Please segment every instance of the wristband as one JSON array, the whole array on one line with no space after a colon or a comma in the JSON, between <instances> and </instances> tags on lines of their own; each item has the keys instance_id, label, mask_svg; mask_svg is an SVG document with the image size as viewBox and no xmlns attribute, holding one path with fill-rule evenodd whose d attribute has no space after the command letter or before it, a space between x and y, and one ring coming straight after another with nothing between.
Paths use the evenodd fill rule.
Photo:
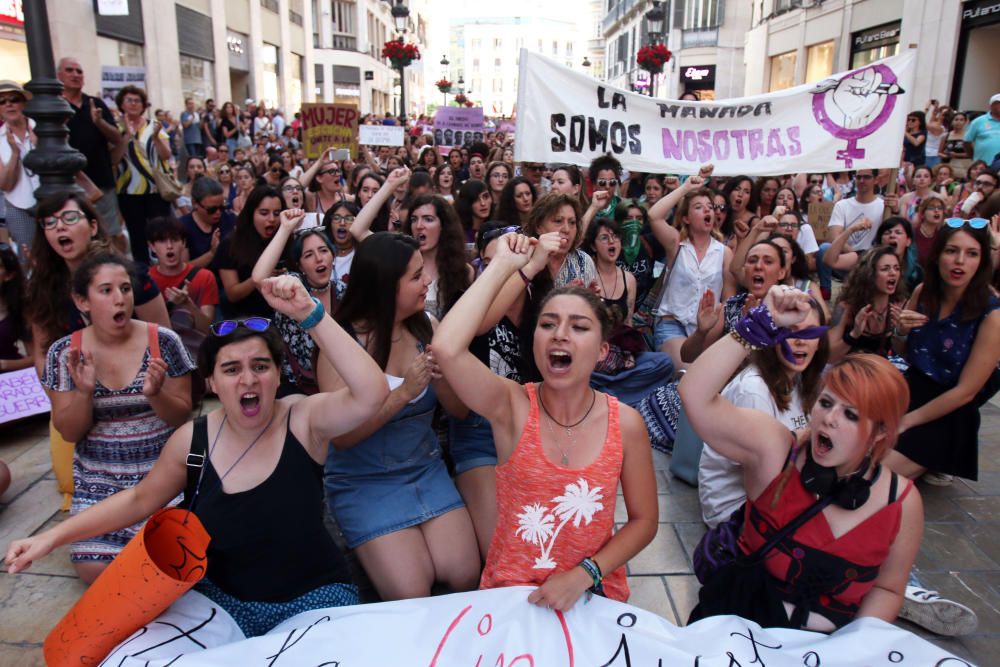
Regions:
<instances>
[{"instance_id":1,"label":"wristband","mask_svg":"<svg viewBox=\"0 0 1000 667\"><path fill-rule=\"evenodd\" d=\"M844 331L843 337L843 341L853 348L859 344L859 339L853 335L850 331Z\"/></svg>"},{"instance_id":2,"label":"wristband","mask_svg":"<svg viewBox=\"0 0 1000 667\"><path fill-rule=\"evenodd\" d=\"M530 297L532 296L531 292L531 288L532 284L530 279L526 276L522 269L518 269L518 274L524 282L529 296Z\"/></svg>"},{"instance_id":3,"label":"wristband","mask_svg":"<svg viewBox=\"0 0 1000 667\"><path fill-rule=\"evenodd\" d=\"M829 327L823 326L810 327L794 332L784 327L780 328L775 324L769 311L763 304L750 310L747 315L737 322L732 331L733 338L749 349L753 350L780 345L783 356L791 363L795 363L794 354L787 340L788 338L809 339L820 338Z\"/></svg>"},{"instance_id":4,"label":"wristband","mask_svg":"<svg viewBox=\"0 0 1000 667\"><path fill-rule=\"evenodd\" d=\"M594 593L603 594L603 583L602 585L603 575L601 569L597 562L588 556L581 561L580 566L593 580L593 586L587 589Z\"/></svg>"},{"instance_id":5,"label":"wristband","mask_svg":"<svg viewBox=\"0 0 1000 667\"><path fill-rule=\"evenodd\" d=\"M320 301L316 297L311 297L314 304L314 308L308 316L299 323L299 327L303 330L308 330L313 328L318 325L325 315L325 309Z\"/></svg>"}]
</instances>

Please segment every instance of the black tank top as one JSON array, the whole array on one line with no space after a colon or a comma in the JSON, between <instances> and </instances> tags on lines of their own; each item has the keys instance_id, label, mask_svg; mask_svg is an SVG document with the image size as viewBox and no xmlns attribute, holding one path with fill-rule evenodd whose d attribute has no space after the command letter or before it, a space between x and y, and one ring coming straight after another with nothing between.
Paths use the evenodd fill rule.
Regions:
<instances>
[{"instance_id":1,"label":"black tank top","mask_svg":"<svg viewBox=\"0 0 1000 667\"><path fill-rule=\"evenodd\" d=\"M269 477L253 488L242 492L229 494L222 491L217 473L206 454L208 447L207 417L203 416L195 419L191 449L193 455L205 455L205 470L194 509L211 538L207 553L208 562L207 577L224 591L244 601L285 602L330 583L351 583L348 566L324 525L323 467L312 459L290 429L290 408L280 460ZM198 470L190 468L183 506L188 506L197 484Z\"/></svg>"}]
</instances>

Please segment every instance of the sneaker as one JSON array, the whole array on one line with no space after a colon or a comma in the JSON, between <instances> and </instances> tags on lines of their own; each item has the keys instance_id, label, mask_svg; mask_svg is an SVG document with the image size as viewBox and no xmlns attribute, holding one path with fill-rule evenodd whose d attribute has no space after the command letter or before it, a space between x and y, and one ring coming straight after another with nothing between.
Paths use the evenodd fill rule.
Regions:
<instances>
[{"instance_id":1,"label":"sneaker","mask_svg":"<svg viewBox=\"0 0 1000 667\"><path fill-rule=\"evenodd\" d=\"M978 625L978 619L974 611L959 603L942 598L937 592L908 585L905 592L904 601L899 617L941 636L960 636L969 634L975 631Z\"/></svg>"},{"instance_id":2,"label":"sneaker","mask_svg":"<svg viewBox=\"0 0 1000 667\"><path fill-rule=\"evenodd\" d=\"M949 474L933 472L926 472L921 479L925 482L932 485L944 487L949 486L954 482L954 476Z\"/></svg>"}]
</instances>

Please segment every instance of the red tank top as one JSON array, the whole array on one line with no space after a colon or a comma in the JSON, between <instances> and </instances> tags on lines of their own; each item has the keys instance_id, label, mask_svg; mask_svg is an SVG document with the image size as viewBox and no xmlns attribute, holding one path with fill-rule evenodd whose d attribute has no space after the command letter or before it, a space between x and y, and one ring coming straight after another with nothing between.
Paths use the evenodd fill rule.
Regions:
<instances>
[{"instance_id":1,"label":"red tank top","mask_svg":"<svg viewBox=\"0 0 1000 667\"><path fill-rule=\"evenodd\" d=\"M585 468L573 469L557 465L547 458L541 446L539 409L535 384L525 384L531 408L521 437L508 461L496 468L498 519L480 584L482 589L520 585L541 585L552 574L569 570L600 550L612 536L617 488L621 474L623 455L617 398L608 395L608 419L606 439L596 460ZM630 595L623 566L604 577L604 591L608 598L625 602Z\"/></svg>"},{"instance_id":2,"label":"red tank top","mask_svg":"<svg viewBox=\"0 0 1000 667\"><path fill-rule=\"evenodd\" d=\"M769 553L765 560L766 569L779 583L779 589L800 600L787 600L803 603L825 616L839 627L854 617L864 597L874 585L878 569L888 556L892 544L900 528L903 500L913 487L913 483L907 480L904 488L893 501L838 538L834 537L826 518L822 513L814 517ZM780 473L753 503L747 503L744 525L740 541L744 553L752 553L762 546L780 526L784 526L815 502L815 497L801 483L800 471L793 465L793 469L776 507L772 510L771 503L780 479ZM833 558L816 558L815 551L827 554ZM886 469L882 474L892 474Z\"/></svg>"}]
</instances>

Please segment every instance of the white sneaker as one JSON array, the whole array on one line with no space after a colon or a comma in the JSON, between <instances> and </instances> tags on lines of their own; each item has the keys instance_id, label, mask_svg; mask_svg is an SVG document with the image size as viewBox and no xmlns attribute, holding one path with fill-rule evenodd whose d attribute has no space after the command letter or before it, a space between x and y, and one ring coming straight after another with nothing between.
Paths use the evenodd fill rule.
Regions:
<instances>
[{"instance_id":1,"label":"white sneaker","mask_svg":"<svg viewBox=\"0 0 1000 667\"><path fill-rule=\"evenodd\" d=\"M905 592L903 605L899 617L941 636L960 636L969 634L975 631L978 625L978 619L974 611L962 604L942 598L936 591L931 591L908 585Z\"/></svg>"},{"instance_id":2,"label":"white sneaker","mask_svg":"<svg viewBox=\"0 0 1000 667\"><path fill-rule=\"evenodd\" d=\"M954 475L934 472L926 472L922 477L923 481L931 485L944 487L949 486L954 482Z\"/></svg>"}]
</instances>

